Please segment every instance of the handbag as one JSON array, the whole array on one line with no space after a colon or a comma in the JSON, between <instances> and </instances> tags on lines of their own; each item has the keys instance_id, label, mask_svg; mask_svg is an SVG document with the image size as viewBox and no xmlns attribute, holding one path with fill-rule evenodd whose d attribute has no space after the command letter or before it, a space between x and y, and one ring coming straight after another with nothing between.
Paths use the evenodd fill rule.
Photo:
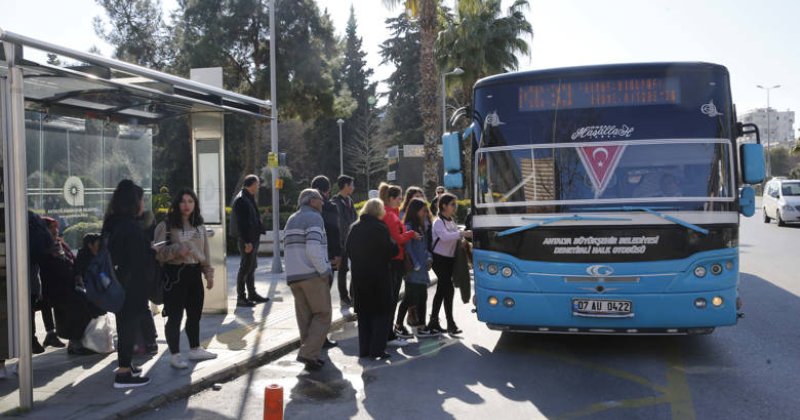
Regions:
<instances>
[{"instance_id":1,"label":"handbag","mask_svg":"<svg viewBox=\"0 0 800 420\"><path fill-rule=\"evenodd\" d=\"M149 288L148 298L154 305L162 305L164 302L164 291L169 280L163 263L157 262L154 265L153 281ZM166 230L166 242L165 246L169 246L171 243L171 235L168 227Z\"/></svg>"},{"instance_id":2,"label":"handbag","mask_svg":"<svg viewBox=\"0 0 800 420\"><path fill-rule=\"evenodd\" d=\"M101 248L97 255L93 257L86 271L84 278L87 299L98 307L106 311L117 312L122 309L125 299L125 291L122 285L118 280L108 247L109 240L109 236L104 236L101 242Z\"/></svg>"},{"instance_id":3,"label":"handbag","mask_svg":"<svg viewBox=\"0 0 800 420\"><path fill-rule=\"evenodd\" d=\"M81 342L82 346L97 353L106 354L111 353L115 351L114 339L116 335L109 318L107 314L91 319L85 330Z\"/></svg>"}]
</instances>

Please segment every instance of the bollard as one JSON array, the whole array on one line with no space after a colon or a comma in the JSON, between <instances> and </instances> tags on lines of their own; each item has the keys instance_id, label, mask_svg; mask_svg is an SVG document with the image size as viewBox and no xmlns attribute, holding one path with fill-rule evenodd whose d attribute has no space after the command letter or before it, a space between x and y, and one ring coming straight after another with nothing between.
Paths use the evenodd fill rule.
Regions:
<instances>
[{"instance_id":1,"label":"bollard","mask_svg":"<svg viewBox=\"0 0 800 420\"><path fill-rule=\"evenodd\" d=\"M283 420L283 389L281 385L275 384L266 385L264 392L264 420Z\"/></svg>"}]
</instances>

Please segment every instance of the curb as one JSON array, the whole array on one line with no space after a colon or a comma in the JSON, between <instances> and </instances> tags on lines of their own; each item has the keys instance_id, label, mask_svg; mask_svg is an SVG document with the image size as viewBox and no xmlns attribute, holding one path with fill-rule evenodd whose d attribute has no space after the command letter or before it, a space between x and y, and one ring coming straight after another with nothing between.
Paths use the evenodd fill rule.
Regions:
<instances>
[{"instance_id":1,"label":"curb","mask_svg":"<svg viewBox=\"0 0 800 420\"><path fill-rule=\"evenodd\" d=\"M244 360L212 373L192 383L152 398L143 402L121 410L104 418L111 419L121 419L130 418L143 414L175 401L190 397L207 389L218 383L228 382L250 371L279 359L300 347L300 338L299 336L273 348L265 350ZM331 324L330 331L338 330L344 327L348 321L340 315ZM437 284L437 279L433 276L429 288ZM404 292L399 295L401 300L404 296Z\"/></svg>"}]
</instances>

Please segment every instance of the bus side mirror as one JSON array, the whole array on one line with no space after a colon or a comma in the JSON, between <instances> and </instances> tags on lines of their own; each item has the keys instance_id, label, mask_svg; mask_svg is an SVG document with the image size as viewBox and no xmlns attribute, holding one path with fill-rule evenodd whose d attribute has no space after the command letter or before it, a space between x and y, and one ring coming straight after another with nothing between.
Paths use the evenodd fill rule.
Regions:
<instances>
[{"instance_id":1,"label":"bus side mirror","mask_svg":"<svg viewBox=\"0 0 800 420\"><path fill-rule=\"evenodd\" d=\"M755 190L750 186L745 186L740 189L739 195L739 199L740 213L746 217L752 217L755 213Z\"/></svg>"},{"instance_id":2,"label":"bus side mirror","mask_svg":"<svg viewBox=\"0 0 800 420\"><path fill-rule=\"evenodd\" d=\"M766 174L765 174L764 151L762 144L745 143L740 146L740 158L742 178L745 184L758 184L764 181Z\"/></svg>"},{"instance_id":3,"label":"bus side mirror","mask_svg":"<svg viewBox=\"0 0 800 420\"><path fill-rule=\"evenodd\" d=\"M459 189L463 188L463 177L461 171L461 136L459 132L451 132L443 134L442 138L444 173L444 186L448 189Z\"/></svg>"}]
</instances>

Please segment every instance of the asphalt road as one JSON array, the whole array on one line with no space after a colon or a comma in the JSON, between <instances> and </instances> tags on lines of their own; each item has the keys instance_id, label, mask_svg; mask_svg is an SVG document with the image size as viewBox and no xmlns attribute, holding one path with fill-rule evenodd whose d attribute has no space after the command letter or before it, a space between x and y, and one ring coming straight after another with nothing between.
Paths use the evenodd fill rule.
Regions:
<instances>
[{"instance_id":1,"label":"asphalt road","mask_svg":"<svg viewBox=\"0 0 800 420\"><path fill-rule=\"evenodd\" d=\"M588 337L503 334L489 330L475 319L468 305L457 304L457 320L464 331L463 338L428 339L394 352L390 362L359 362L355 328L351 325L335 334L342 344L327 354L333 365L311 374L302 371L293 354L228 383L218 391L209 390L141 417L151 419L177 418L262 419L264 386L275 383L283 386L286 399L285 418L471 419L574 418L611 419L781 419L800 418L800 289L798 252L800 228L763 224L760 213L751 219L744 219L740 239L742 250L742 293L746 315L737 326L719 329L712 335L692 337Z\"/></svg>"}]
</instances>

